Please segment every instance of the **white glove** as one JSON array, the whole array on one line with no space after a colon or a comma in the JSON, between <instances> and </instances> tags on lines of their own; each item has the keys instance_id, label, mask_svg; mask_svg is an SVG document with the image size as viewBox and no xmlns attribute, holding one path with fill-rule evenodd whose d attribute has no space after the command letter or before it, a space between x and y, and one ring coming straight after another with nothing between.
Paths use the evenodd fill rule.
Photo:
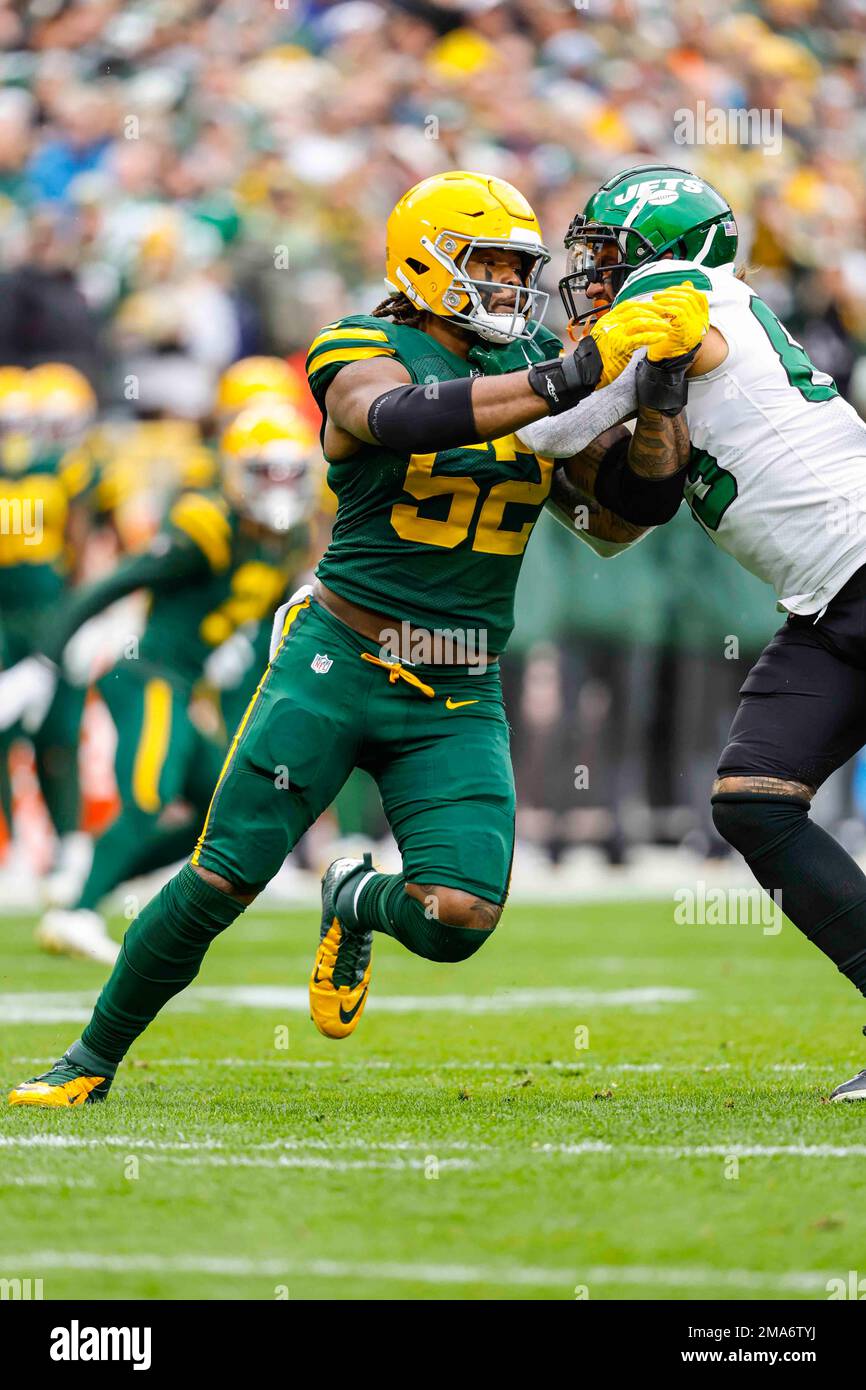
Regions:
<instances>
[{"instance_id":1,"label":"white glove","mask_svg":"<svg viewBox=\"0 0 866 1390\"><path fill-rule=\"evenodd\" d=\"M543 457L566 458L579 453L606 430L636 414L638 409L636 376L638 363L645 356L645 350L640 348L618 378L610 385L598 389L577 405L554 416L548 416L517 430L517 437L535 453Z\"/></svg>"},{"instance_id":2,"label":"white glove","mask_svg":"<svg viewBox=\"0 0 866 1390\"><path fill-rule=\"evenodd\" d=\"M20 721L27 732L32 733L38 730L44 721L54 696L59 675L58 668L46 657L40 655L26 658L0 674L0 731L8 729Z\"/></svg>"},{"instance_id":3,"label":"white glove","mask_svg":"<svg viewBox=\"0 0 866 1390\"><path fill-rule=\"evenodd\" d=\"M289 609L302 602L313 594L313 585L307 584L302 586L282 605L276 610L272 627L269 654L269 660L273 661L282 638L285 621Z\"/></svg>"},{"instance_id":4,"label":"white glove","mask_svg":"<svg viewBox=\"0 0 866 1390\"><path fill-rule=\"evenodd\" d=\"M204 673L208 682L219 690L233 689L238 686L254 660L255 650L252 642L246 632L241 627L208 656L204 666Z\"/></svg>"}]
</instances>

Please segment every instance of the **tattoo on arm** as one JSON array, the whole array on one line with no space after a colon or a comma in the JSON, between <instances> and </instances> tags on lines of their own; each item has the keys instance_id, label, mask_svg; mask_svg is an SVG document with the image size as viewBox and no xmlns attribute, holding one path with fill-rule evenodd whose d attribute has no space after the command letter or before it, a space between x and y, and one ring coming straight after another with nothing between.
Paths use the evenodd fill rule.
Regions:
<instances>
[{"instance_id":1,"label":"tattoo on arm","mask_svg":"<svg viewBox=\"0 0 866 1390\"><path fill-rule=\"evenodd\" d=\"M617 426L601 435L579 453L564 461L554 472L550 496L553 503L575 528L583 529L596 538L625 545L636 540L643 534L645 529L625 521L608 509L601 507L594 497L595 482L601 462L608 449L621 437L629 433L621 426ZM586 524L581 528L577 527L578 507L586 507Z\"/></svg>"},{"instance_id":2,"label":"tattoo on arm","mask_svg":"<svg viewBox=\"0 0 866 1390\"><path fill-rule=\"evenodd\" d=\"M638 475L649 478L661 479L675 474L689 462L690 442L686 423L682 414L672 417L642 406L638 412L637 422L629 453L629 467Z\"/></svg>"}]
</instances>

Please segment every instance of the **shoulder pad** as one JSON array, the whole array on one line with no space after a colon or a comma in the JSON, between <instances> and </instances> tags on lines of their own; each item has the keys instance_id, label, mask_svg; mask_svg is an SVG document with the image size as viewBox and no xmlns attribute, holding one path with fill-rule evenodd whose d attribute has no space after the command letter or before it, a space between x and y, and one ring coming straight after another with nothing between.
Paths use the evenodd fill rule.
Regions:
<instances>
[{"instance_id":1,"label":"shoulder pad","mask_svg":"<svg viewBox=\"0 0 866 1390\"><path fill-rule=\"evenodd\" d=\"M327 388L341 367L351 362L382 356L393 357L397 355L396 326L387 320L364 315L358 315L345 318L325 326L312 342L306 360L306 370L311 389L318 403L322 405Z\"/></svg>"},{"instance_id":2,"label":"shoulder pad","mask_svg":"<svg viewBox=\"0 0 866 1390\"><path fill-rule=\"evenodd\" d=\"M665 260L652 262L632 272L614 300L614 305L636 298L651 295L662 290L669 289L689 281L695 289L700 290L709 295L714 287L709 273L693 262L680 260Z\"/></svg>"},{"instance_id":3,"label":"shoulder pad","mask_svg":"<svg viewBox=\"0 0 866 1390\"><path fill-rule=\"evenodd\" d=\"M232 526L226 505L221 498L198 492L186 492L181 495L172 506L168 518L169 525L182 532L202 551L212 570L219 572L227 570L231 560Z\"/></svg>"}]
</instances>

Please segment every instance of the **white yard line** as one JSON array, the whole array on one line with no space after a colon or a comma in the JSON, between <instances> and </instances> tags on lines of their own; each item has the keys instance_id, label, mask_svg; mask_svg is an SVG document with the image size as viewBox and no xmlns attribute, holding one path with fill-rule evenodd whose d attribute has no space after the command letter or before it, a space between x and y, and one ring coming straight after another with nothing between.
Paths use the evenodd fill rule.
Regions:
<instances>
[{"instance_id":1,"label":"white yard line","mask_svg":"<svg viewBox=\"0 0 866 1390\"><path fill-rule=\"evenodd\" d=\"M335 1140L300 1137L290 1137L236 1147L221 1139L206 1136L198 1140L158 1140L146 1137L122 1135L87 1136L40 1133L27 1135L0 1135L0 1150L28 1149L79 1150L120 1149L128 1152L141 1151L149 1155L216 1153L241 1162L252 1155L309 1152L418 1153L435 1156L443 1152L486 1155L497 1160L522 1160L531 1156L579 1158L595 1155L666 1159L732 1157L835 1159L866 1158L866 1144L793 1144L771 1145L734 1142L696 1145L613 1143L596 1138L566 1142L538 1142L524 1145L500 1146L472 1141L441 1141L433 1138L417 1141L370 1141L360 1138Z\"/></svg>"},{"instance_id":2,"label":"white yard line","mask_svg":"<svg viewBox=\"0 0 866 1390\"><path fill-rule=\"evenodd\" d=\"M422 1152L496 1153L500 1151L494 1146L472 1141L442 1141L433 1146L430 1141L369 1141L359 1137L340 1140L299 1137L291 1137L256 1143L239 1147L219 1139L206 1136L199 1140L159 1140L138 1136L110 1135L94 1137L40 1133L20 1136L0 1135L0 1148L95 1149L102 1147L126 1150L141 1150L151 1153L207 1153L227 1150L230 1156L283 1151L290 1152L312 1150L324 1152L351 1150L393 1153Z\"/></svg>"},{"instance_id":3,"label":"white yard line","mask_svg":"<svg viewBox=\"0 0 866 1390\"><path fill-rule=\"evenodd\" d=\"M421 1013L456 1012L462 1014L508 1013L538 1007L606 1007L637 1008L692 1001L698 997L694 990L664 987L653 987L613 990L600 990L581 988L550 987L502 990L488 995L458 994L409 996L372 994L367 1008L382 1013ZM238 1007L283 1009L309 1013L309 998L307 988L269 986L232 986L228 987L201 987L189 993L204 1004L217 1003Z\"/></svg>"},{"instance_id":4,"label":"white yard line","mask_svg":"<svg viewBox=\"0 0 866 1390\"><path fill-rule=\"evenodd\" d=\"M145 1154L146 1161L193 1167L317 1170L344 1172L363 1170L375 1170L397 1172L415 1171L424 1173L429 1167L427 1158L395 1157L388 1159L337 1159L313 1155L280 1155L275 1158L255 1155L235 1154L230 1155L182 1156L159 1154ZM477 1160L467 1158L441 1159L434 1153L429 1156L434 1160L436 1173L459 1170L463 1171L476 1169L480 1166Z\"/></svg>"},{"instance_id":5,"label":"white yard line","mask_svg":"<svg viewBox=\"0 0 866 1390\"><path fill-rule=\"evenodd\" d=\"M705 1145L659 1145L613 1144L593 1140L556 1144L543 1143L534 1146L532 1151L563 1156L579 1156L592 1153L607 1153L613 1156L625 1154L631 1157L688 1158L718 1157L723 1158L736 1157L740 1158L755 1157L775 1158L792 1157L825 1159L866 1157L866 1144L841 1145L819 1144L812 1145L802 1144L774 1145L732 1143Z\"/></svg>"},{"instance_id":6,"label":"white yard line","mask_svg":"<svg viewBox=\"0 0 866 1390\"><path fill-rule=\"evenodd\" d=\"M385 1282L488 1287L546 1287L560 1289L564 1298L573 1298L575 1285L600 1286L719 1288L755 1291L824 1292L834 1273L817 1270L770 1271L742 1269L714 1269L707 1266L669 1267L662 1265L589 1266L554 1269L535 1266L440 1264L419 1262L268 1259L256 1260L230 1256L163 1256L150 1254L108 1255L78 1251L35 1250L0 1254L1 1268L44 1271L65 1270L118 1274L194 1274L230 1278L274 1279L281 1282L291 1278L380 1280Z\"/></svg>"},{"instance_id":7,"label":"white yard line","mask_svg":"<svg viewBox=\"0 0 866 1390\"><path fill-rule=\"evenodd\" d=\"M448 1070L463 1071L544 1072L552 1070L578 1075L585 1073L620 1073L653 1074L677 1073L694 1074L736 1071L792 1073L808 1070L807 1063L756 1064L752 1062L697 1063L609 1063L588 1058L580 1062L546 1059L527 1061L464 1059L449 1058L433 1062L428 1059L393 1060L372 1058L320 1059L209 1057L143 1058L137 1065L140 1069L163 1068L225 1067L240 1068L258 1067L291 1070L318 1069L358 1070L422 1070L426 1073ZM55 1057L14 1056L10 1060L15 1066L49 1067ZM823 1065L829 1069L832 1063L815 1064L816 1071Z\"/></svg>"},{"instance_id":8,"label":"white yard line","mask_svg":"<svg viewBox=\"0 0 866 1390\"><path fill-rule=\"evenodd\" d=\"M591 1007L652 1008L662 1005L692 1002L699 996L691 989L653 987L613 990L552 987L504 990L488 995L459 994L410 996L406 995L372 995L368 1007L379 1013L405 1014L455 1012L463 1015L512 1013L533 1008L587 1008ZM167 1007L174 1012L199 1012L217 1005L240 1009L269 1009L309 1013L309 999L306 987L244 985L220 987L193 987L172 1000ZM0 993L0 1023L50 1023L87 1021L96 997L94 993L28 993Z\"/></svg>"},{"instance_id":9,"label":"white yard line","mask_svg":"<svg viewBox=\"0 0 866 1390\"><path fill-rule=\"evenodd\" d=\"M8 1186L27 1187L59 1186L79 1188L96 1188L96 1178L74 1178L61 1175L39 1174L29 1174L6 1177L0 1176L0 1189Z\"/></svg>"}]
</instances>

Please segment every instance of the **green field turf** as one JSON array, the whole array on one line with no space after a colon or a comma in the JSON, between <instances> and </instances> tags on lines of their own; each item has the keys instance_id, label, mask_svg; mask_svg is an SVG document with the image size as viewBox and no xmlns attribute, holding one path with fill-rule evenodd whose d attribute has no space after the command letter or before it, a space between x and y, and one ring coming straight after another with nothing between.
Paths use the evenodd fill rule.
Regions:
<instances>
[{"instance_id":1,"label":"green field turf","mask_svg":"<svg viewBox=\"0 0 866 1390\"><path fill-rule=\"evenodd\" d=\"M866 1005L792 926L766 937L758 926L675 926L671 902L509 908L495 938L469 963L436 967L377 937L370 1005L354 1038L334 1043L320 1037L301 1007L317 927L314 912L252 910L212 948L198 982L139 1042L106 1104L61 1113L3 1109L0 1133L0 1278L42 1278L45 1298L572 1298L584 1286L590 1298L827 1298L826 1280L866 1272L866 1105L826 1105L830 1088L866 1062ZM0 1075L5 1086L30 1076L74 1039L103 975L100 967L41 956L32 945L29 919L0 918ZM576 1049L576 1030L588 1029L589 1048Z\"/></svg>"}]
</instances>

